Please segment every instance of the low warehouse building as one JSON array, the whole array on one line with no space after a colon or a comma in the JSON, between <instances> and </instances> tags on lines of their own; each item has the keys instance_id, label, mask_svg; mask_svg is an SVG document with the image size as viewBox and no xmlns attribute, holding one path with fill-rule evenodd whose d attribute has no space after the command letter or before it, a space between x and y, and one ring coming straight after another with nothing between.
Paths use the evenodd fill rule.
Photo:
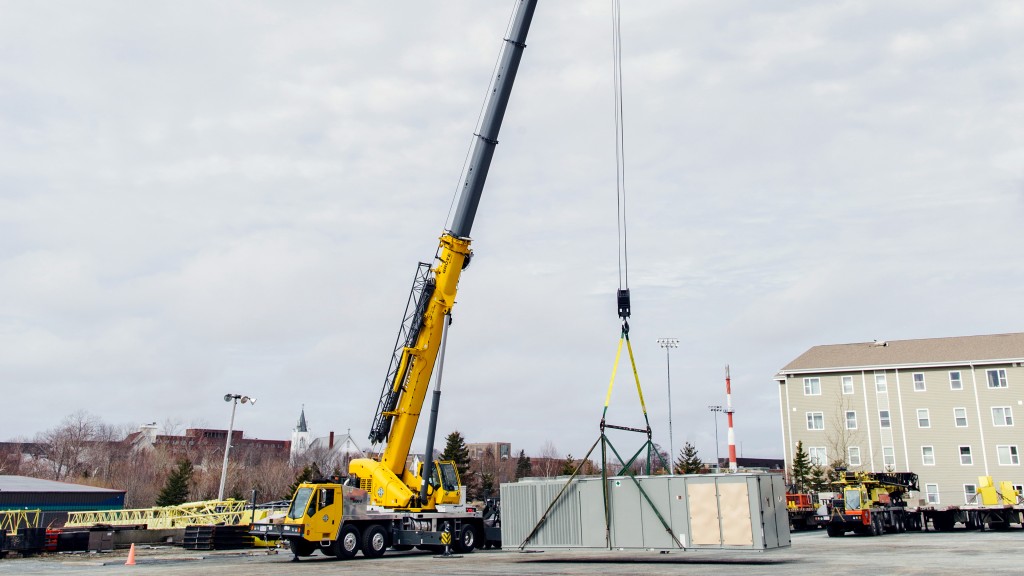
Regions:
<instances>
[{"instance_id":1,"label":"low warehouse building","mask_svg":"<svg viewBox=\"0 0 1024 576\"><path fill-rule=\"evenodd\" d=\"M95 510L119 510L124 508L125 491L40 479L22 476L0 475L0 510L42 509L42 525L47 526L61 526L66 520L68 512Z\"/></svg>"}]
</instances>

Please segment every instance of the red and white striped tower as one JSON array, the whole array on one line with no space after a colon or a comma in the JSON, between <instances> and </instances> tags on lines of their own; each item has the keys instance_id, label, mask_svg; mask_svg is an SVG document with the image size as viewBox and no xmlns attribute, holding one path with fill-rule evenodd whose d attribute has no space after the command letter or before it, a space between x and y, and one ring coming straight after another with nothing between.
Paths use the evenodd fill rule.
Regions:
<instances>
[{"instance_id":1,"label":"red and white striped tower","mask_svg":"<svg viewBox=\"0 0 1024 576\"><path fill-rule=\"evenodd\" d=\"M734 431L733 422L733 415L734 411L732 407L731 398L731 385L730 370L727 364L725 368L726 376L727 406L726 411L728 419L728 435L729 457L729 466L730 472L737 473L737 463Z\"/></svg>"}]
</instances>

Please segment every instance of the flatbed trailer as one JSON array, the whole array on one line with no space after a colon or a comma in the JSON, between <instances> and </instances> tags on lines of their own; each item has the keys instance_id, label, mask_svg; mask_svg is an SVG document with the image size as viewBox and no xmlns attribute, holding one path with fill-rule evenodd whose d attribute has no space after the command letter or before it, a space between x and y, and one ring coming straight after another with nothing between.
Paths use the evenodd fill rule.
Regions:
<instances>
[{"instance_id":1,"label":"flatbed trailer","mask_svg":"<svg viewBox=\"0 0 1024 576\"><path fill-rule=\"evenodd\" d=\"M961 524L968 530L1005 530L1011 528L1015 524L1024 527L1024 505L951 505L947 506L927 505L908 509L909 513L915 517L910 529L928 530L929 522L935 531L945 532L953 530L956 524Z\"/></svg>"}]
</instances>

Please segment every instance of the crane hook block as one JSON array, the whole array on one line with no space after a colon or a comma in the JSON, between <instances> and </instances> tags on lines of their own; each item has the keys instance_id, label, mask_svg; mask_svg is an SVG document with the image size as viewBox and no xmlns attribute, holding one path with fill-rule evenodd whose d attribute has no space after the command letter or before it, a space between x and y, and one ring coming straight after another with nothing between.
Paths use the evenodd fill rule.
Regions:
<instances>
[{"instance_id":1,"label":"crane hook block","mask_svg":"<svg viewBox=\"0 0 1024 576\"><path fill-rule=\"evenodd\" d=\"M630 316L630 292L628 288L626 289L617 289L618 314L620 318L625 319Z\"/></svg>"}]
</instances>

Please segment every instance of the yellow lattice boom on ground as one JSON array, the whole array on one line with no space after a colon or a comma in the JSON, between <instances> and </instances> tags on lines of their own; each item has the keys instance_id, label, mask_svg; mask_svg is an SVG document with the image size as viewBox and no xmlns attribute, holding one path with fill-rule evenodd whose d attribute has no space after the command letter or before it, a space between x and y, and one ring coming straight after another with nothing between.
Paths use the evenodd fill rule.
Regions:
<instances>
[{"instance_id":1,"label":"yellow lattice boom on ground","mask_svg":"<svg viewBox=\"0 0 1024 576\"><path fill-rule=\"evenodd\" d=\"M70 513L66 527L86 527L96 525L125 526L137 526L144 525L149 529L161 529L182 528L195 525L212 525L216 524L233 525L248 524L253 510L246 510L247 502L243 500L230 500L214 500L195 502L172 506L137 509L75 512Z\"/></svg>"},{"instance_id":2,"label":"yellow lattice boom on ground","mask_svg":"<svg viewBox=\"0 0 1024 576\"><path fill-rule=\"evenodd\" d=\"M20 528L38 528L40 522L41 510L36 509L34 510L6 510L0 511L0 533L7 531L13 534L17 534Z\"/></svg>"}]
</instances>

